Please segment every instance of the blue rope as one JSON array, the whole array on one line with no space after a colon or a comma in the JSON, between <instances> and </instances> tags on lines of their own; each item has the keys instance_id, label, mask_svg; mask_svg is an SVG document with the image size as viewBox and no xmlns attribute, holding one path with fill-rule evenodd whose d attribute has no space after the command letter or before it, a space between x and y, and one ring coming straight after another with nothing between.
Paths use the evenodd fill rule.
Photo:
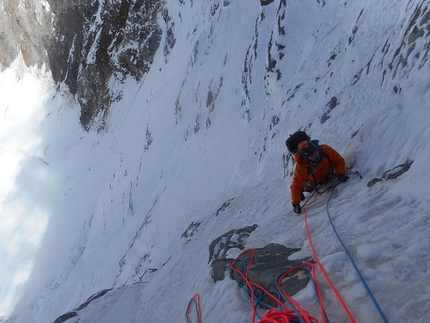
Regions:
<instances>
[{"instance_id":1,"label":"blue rope","mask_svg":"<svg viewBox=\"0 0 430 323\"><path fill-rule=\"evenodd\" d=\"M384 313L380 307L374 296L363 277L350 253L340 237L333 223L330 213L328 209L329 205L329 203L333 195L334 189L331 192L330 196L326 204L326 212L329 219L331 225L334 231L345 252L352 264L356 272L364 286L368 294L372 300L380 315L382 319L385 323L389 323Z\"/></svg>"},{"instance_id":2,"label":"blue rope","mask_svg":"<svg viewBox=\"0 0 430 323\"><path fill-rule=\"evenodd\" d=\"M254 302L253 307L254 307L256 311L256 315L259 320L263 319L262 318L259 314L257 310L257 306L260 304L268 309L272 308L272 306L268 303L261 301L268 295L260 289L255 287L254 292ZM244 291L249 301L251 301L251 296L252 294L247 284L242 284L238 282L239 287ZM247 267L247 263L244 259L239 259L236 261L242 263L243 266L242 273L245 274L245 270ZM234 280L234 273L232 269L230 269L230 278ZM255 293L259 290L261 291L261 295L256 297ZM274 292L277 293L277 291L270 291L270 293Z\"/></svg>"},{"instance_id":3,"label":"blue rope","mask_svg":"<svg viewBox=\"0 0 430 323\"><path fill-rule=\"evenodd\" d=\"M194 303L195 310L197 314L198 319L199 318L201 314L200 313L198 309L198 304L195 298L192 298L189 302L188 308L189 306L190 308L191 303ZM193 322L189 319L188 314L187 312L186 315L187 323L191 323Z\"/></svg>"},{"instance_id":4,"label":"blue rope","mask_svg":"<svg viewBox=\"0 0 430 323\"><path fill-rule=\"evenodd\" d=\"M276 278L275 283L277 290L269 291L272 295L276 295L280 299L284 299L288 303L295 313L297 315L298 319L289 320L293 323L305 323L303 318L295 306L281 293L280 288L278 282L279 278L283 273ZM272 308L271 304L261 301L268 295L259 288L254 288L254 302L253 306L256 311L256 314L259 320L263 319L259 314L256 307L260 304L268 309ZM242 284L238 283L239 287L245 292L247 297L250 302L251 300L251 292L249 288L246 284ZM238 259L237 262L241 262L243 266L242 274L245 274L245 270L247 267L247 262L242 259ZM310 273L310 270L306 268L301 268L307 270L310 278L314 284L316 290L316 285ZM233 271L234 270L230 270L230 278L234 280ZM261 296L256 296L257 291L261 292ZM279 310L281 309L280 304L277 309ZM327 319L326 313L324 312L325 315Z\"/></svg>"},{"instance_id":5,"label":"blue rope","mask_svg":"<svg viewBox=\"0 0 430 323\"><path fill-rule=\"evenodd\" d=\"M299 269L302 270L306 270L308 274L308 276L312 282L313 284L314 290L317 296L318 300L319 303L320 301L320 297L319 297L317 288L316 283L313 278L311 273L311 269L307 267L303 267ZM280 293L283 299L289 303L295 312L298 317L299 317L301 323L303 318L297 313L294 307L285 297L282 293ZM279 275L275 282L277 288L279 292L281 288L278 283L279 277L280 277L284 274L280 274L282 275ZM330 323L330 321L326 312L325 309L323 309L324 313L324 315L328 323Z\"/></svg>"},{"instance_id":6,"label":"blue rope","mask_svg":"<svg viewBox=\"0 0 430 323\"><path fill-rule=\"evenodd\" d=\"M308 275L313 284L315 293L316 293L318 300L319 303L321 300L319 296L316 283L313 278L312 276L311 269L306 267L304 267L300 269L302 269L306 270L308 273ZM326 312L324 308L323 309L324 315L328 323L330 323L330 321Z\"/></svg>"},{"instance_id":7,"label":"blue rope","mask_svg":"<svg viewBox=\"0 0 430 323\"><path fill-rule=\"evenodd\" d=\"M281 287L279 285L279 278L285 273L282 273L276 278L275 283L279 295L280 294L282 298L283 299L288 303L298 317L300 323L304 323L304 319L303 318L295 306L285 297L281 291Z\"/></svg>"}]
</instances>

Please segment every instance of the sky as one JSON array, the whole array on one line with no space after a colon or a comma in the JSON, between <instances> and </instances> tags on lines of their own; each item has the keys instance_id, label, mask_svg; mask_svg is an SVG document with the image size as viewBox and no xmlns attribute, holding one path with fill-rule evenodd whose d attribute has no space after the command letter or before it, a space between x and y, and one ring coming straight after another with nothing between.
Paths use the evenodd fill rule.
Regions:
<instances>
[{"instance_id":1,"label":"sky","mask_svg":"<svg viewBox=\"0 0 430 323\"><path fill-rule=\"evenodd\" d=\"M430 315L429 237L430 213L428 158L430 131L428 37L416 31L428 28L425 12L427 1L338 1L305 3L276 1L262 8L259 2L214 0L209 2L174 2L167 4L175 27L176 43L167 59L159 49L150 72L138 83L130 78L123 83L112 80L111 89L123 92L123 101L113 103L103 130L85 132L79 124L79 106L65 85L54 85L49 70L43 67L27 67L19 56L9 68L0 71L0 231L0 321L18 323L47 323L85 303L89 297L106 289L112 289L64 322L186 322L187 305L196 293L200 294L202 322L252 322L252 305L243 292L229 276L214 284L207 249L213 240L231 230L255 224L259 225L246 241L246 248L261 248L273 242L301 250L289 259L313 257L304 214L297 216L292 210L289 189L293 167L284 142L298 128L342 153L348 166L363 176L351 175L349 181L322 195L306 208L308 227L318 258L357 322L384 322L348 255L352 257L388 322L427 322ZM351 322L319 267L316 271L330 322ZM311 283L294 297L313 316L323 321ZM189 239L181 236L192 223L201 223ZM387 179L406 163L411 167L395 179ZM278 61L272 72L268 67L268 57ZM226 254L235 259L241 251L234 248ZM227 200L231 203L216 216L218 210ZM335 96L337 104L333 109L329 105ZM197 322L195 310L189 320Z\"/></svg>"}]
</instances>

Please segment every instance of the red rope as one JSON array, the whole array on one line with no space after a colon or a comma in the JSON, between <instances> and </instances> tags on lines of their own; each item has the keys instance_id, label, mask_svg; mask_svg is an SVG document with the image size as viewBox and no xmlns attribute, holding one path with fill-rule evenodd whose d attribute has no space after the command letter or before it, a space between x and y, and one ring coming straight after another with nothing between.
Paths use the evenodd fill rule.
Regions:
<instances>
[{"instance_id":1,"label":"red rope","mask_svg":"<svg viewBox=\"0 0 430 323\"><path fill-rule=\"evenodd\" d=\"M305 224L309 242L313 253L314 258L316 261L319 267L325 278L331 287L336 296L339 300L346 313L351 321L351 322L356 323L356 322L353 316L347 306L345 302L328 275L325 269L319 259L316 252L311 236L307 219L308 216L307 211L305 207L303 207ZM315 201L317 196L316 194L313 200L309 205L312 205Z\"/></svg>"},{"instance_id":2,"label":"red rope","mask_svg":"<svg viewBox=\"0 0 430 323\"><path fill-rule=\"evenodd\" d=\"M201 307L200 294L198 293L196 293L192 299L189 302L186 313L187 323L191 323L192 322L190 319L190 314L193 308L195 308L197 315L198 323L202 323L202 314Z\"/></svg>"},{"instance_id":3,"label":"red rope","mask_svg":"<svg viewBox=\"0 0 430 323\"><path fill-rule=\"evenodd\" d=\"M252 304L252 323L255 323L256 315L254 290L259 289L269 297L277 302L282 311L273 308L268 311L258 323L291 323L291 319L297 320L299 317L294 310L288 309L283 302L259 285L253 282L248 279L249 272L253 261L255 257L255 249L249 249L242 252L231 264L231 270L239 275L243 280L250 291ZM343 307L351 322L356 323L356 322L345 302L328 275L318 257L312 240L307 219L308 215L305 207L303 207L305 224L309 242L313 253L314 258L330 286ZM322 295L316 274L315 267L312 263L305 263L291 269L280 276L278 280L278 286L280 286L283 279L296 270L306 266L310 266L318 295L320 308L324 323L328 323L324 312L324 307ZM296 300L291 297L281 288L278 288L284 297L294 306L306 323L319 323L317 318L310 316L309 312L301 308ZM198 323L202 323L202 314L200 300L200 296L197 292L189 302L186 313L187 323L191 323L189 316L194 306L196 308ZM245 270L245 274L234 266L240 258L247 253L251 253L251 257ZM315 202L317 195L315 195L312 202L308 205L311 205Z\"/></svg>"},{"instance_id":4,"label":"red rope","mask_svg":"<svg viewBox=\"0 0 430 323\"><path fill-rule=\"evenodd\" d=\"M273 308L269 310L259 322L260 323L290 323L292 318L288 313L278 311L277 309Z\"/></svg>"},{"instance_id":5,"label":"red rope","mask_svg":"<svg viewBox=\"0 0 430 323\"><path fill-rule=\"evenodd\" d=\"M231 264L231 270L238 274L246 284L251 294L252 308L252 323L255 323L256 317L255 300L254 289L259 289L278 304L282 309L282 311L278 311L277 309L273 308L267 312L259 323L268 323L272 322L277 323L290 323L291 318L297 320L299 317L294 310L291 310L286 307L284 303L261 286L249 280L248 277L249 271L255 256L255 251L252 249L248 249L241 253ZM307 311L301 308L295 300L286 294L286 292L281 289L283 294L294 306L306 323L318 323L318 320L310 315ZM245 270L245 274L234 266L240 258L247 253L251 253L251 258ZM290 270L279 278L278 282L281 282L284 277L297 269L307 265L313 265L311 264L303 264Z\"/></svg>"},{"instance_id":6,"label":"red rope","mask_svg":"<svg viewBox=\"0 0 430 323\"><path fill-rule=\"evenodd\" d=\"M281 286L281 283L284 278L290 274L298 269L308 266L311 267L311 273L314 281L318 296L320 308L321 313L323 318L323 322L325 323L327 322L326 317L324 314L324 307L322 294L320 288L316 274L315 268L314 264L310 263L305 263L295 267L281 275L278 280L278 286ZM295 306L297 307L299 306L297 302L292 298L282 289L280 289L281 292L286 299ZM305 311L307 316L309 316L309 312Z\"/></svg>"}]
</instances>

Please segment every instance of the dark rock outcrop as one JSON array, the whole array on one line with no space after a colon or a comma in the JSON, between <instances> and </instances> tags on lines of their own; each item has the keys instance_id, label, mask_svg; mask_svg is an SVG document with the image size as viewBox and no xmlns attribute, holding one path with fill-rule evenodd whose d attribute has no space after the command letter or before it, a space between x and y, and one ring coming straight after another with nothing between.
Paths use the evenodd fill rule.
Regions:
<instances>
[{"instance_id":1,"label":"dark rock outcrop","mask_svg":"<svg viewBox=\"0 0 430 323\"><path fill-rule=\"evenodd\" d=\"M377 183L383 181L391 180L396 179L408 171L413 163L413 161L407 161L403 164L398 165L393 168L386 171L379 178L375 178L368 182L367 187L371 187L375 185Z\"/></svg>"},{"instance_id":2,"label":"dark rock outcrop","mask_svg":"<svg viewBox=\"0 0 430 323\"><path fill-rule=\"evenodd\" d=\"M240 250L245 250L245 243L247 239L254 230L259 226L253 224L253 226L249 226L239 229L235 229L231 230L213 241L212 242L209 247L209 263L213 263L216 259L217 260L225 259L227 251L231 249L236 248Z\"/></svg>"},{"instance_id":3,"label":"dark rock outcrop","mask_svg":"<svg viewBox=\"0 0 430 323\"><path fill-rule=\"evenodd\" d=\"M162 31L158 23L158 15L163 9L164 2L159 0L122 0L105 2L102 6L99 1L73 0L48 0L49 6L36 0L28 1L9 0L4 3L6 10L0 13L0 24L1 28L0 43L2 50L0 61L1 67L8 67L20 52L27 66L44 64L51 70L53 78L56 83L64 82L69 87L71 94L75 95L81 107L81 124L88 131L97 115L102 116L98 127L103 127L103 117L107 114L112 102L121 99L122 93L113 93L109 87L109 83L112 79L122 82L128 75L139 81L150 67L161 40ZM169 29L171 47L174 43L173 29ZM164 19L169 16L165 9Z\"/></svg>"},{"instance_id":4,"label":"dark rock outcrop","mask_svg":"<svg viewBox=\"0 0 430 323\"><path fill-rule=\"evenodd\" d=\"M255 249L255 257L248 273L248 279L270 291L277 290L275 281L279 275L301 264L311 261L311 258L305 258L293 260L287 259L294 253L300 251L300 249L294 248L288 248L279 244L272 243L263 248ZM240 250L245 250L245 242L257 226L253 226L236 230L232 230L216 239L211 244L209 248L210 257L209 258L213 272L213 279L215 282L223 280L229 271L232 278L237 281L239 285L243 286L244 282L238 273L232 273L230 267L235 259L227 258L226 255L229 249L236 248ZM293 273L283 280L280 287L289 295L293 295L302 289L306 287L310 279L308 274L302 270L298 270ZM235 268L244 273L251 257L251 253L244 253L236 263ZM271 298L266 296L262 302L275 306L277 305Z\"/></svg>"},{"instance_id":5,"label":"dark rock outcrop","mask_svg":"<svg viewBox=\"0 0 430 323\"><path fill-rule=\"evenodd\" d=\"M102 7L98 1L89 2L80 0L69 2L50 0L55 17L54 23L56 32L57 47L49 51L51 69L56 82L65 82L69 87L72 94L76 94L82 109L80 119L81 123L86 130L90 128L95 117L100 114L104 116L107 112L112 102L121 99L121 93L114 94L109 87L109 81L113 78L121 82L129 75L138 80L149 70L155 53L159 46L162 33L157 21L157 16L161 9L161 2L157 0L125 0L113 2L107 2Z\"/></svg>"},{"instance_id":6,"label":"dark rock outcrop","mask_svg":"<svg viewBox=\"0 0 430 323\"><path fill-rule=\"evenodd\" d=\"M82 304L77 308L73 310L62 315L55 320L54 323L61 323L65 322L70 319L77 316L79 311L85 308L93 301L104 296L104 295L112 290L113 289L105 289L93 295L87 299L87 301Z\"/></svg>"}]
</instances>

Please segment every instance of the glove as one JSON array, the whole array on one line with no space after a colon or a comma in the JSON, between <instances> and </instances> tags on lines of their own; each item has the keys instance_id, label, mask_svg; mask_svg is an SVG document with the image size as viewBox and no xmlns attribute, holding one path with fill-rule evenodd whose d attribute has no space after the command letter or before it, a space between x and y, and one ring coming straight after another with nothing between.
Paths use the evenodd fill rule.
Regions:
<instances>
[{"instance_id":1,"label":"glove","mask_svg":"<svg viewBox=\"0 0 430 323\"><path fill-rule=\"evenodd\" d=\"M292 204L294 211L296 214L300 214L302 212L302 208L301 208L300 204Z\"/></svg>"},{"instance_id":2,"label":"glove","mask_svg":"<svg viewBox=\"0 0 430 323\"><path fill-rule=\"evenodd\" d=\"M346 182L349 178L350 177L344 174L338 174L337 177L338 178L340 182Z\"/></svg>"}]
</instances>

